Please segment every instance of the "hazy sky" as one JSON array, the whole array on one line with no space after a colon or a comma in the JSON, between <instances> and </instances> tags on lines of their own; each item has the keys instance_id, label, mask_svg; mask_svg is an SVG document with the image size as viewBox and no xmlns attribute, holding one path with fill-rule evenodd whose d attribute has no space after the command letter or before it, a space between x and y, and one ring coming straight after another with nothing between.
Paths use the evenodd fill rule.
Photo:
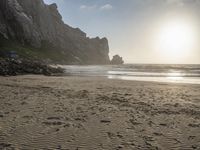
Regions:
<instances>
[{"instance_id":1,"label":"hazy sky","mask_svg":"<svg viewBox=\"0 0 200 150\"><path fill-rule=\"evenodd\" d=\"M200 0L45 0L46 3L51 3L56 2L64 21L68 24L74 27L78 27L85 32L86 32L89 37L107 37L109 41L110 51L110 56L117 54L121 55L127 63L200 63L200 37L199 39L200 31ZM181 39L176 42L173 42L180 38ZM159 37L164 37L163 40ZM176 24L170 26L169 24ZM181 30L179 32L175 29Z\"/></svg>"}]
</instances>

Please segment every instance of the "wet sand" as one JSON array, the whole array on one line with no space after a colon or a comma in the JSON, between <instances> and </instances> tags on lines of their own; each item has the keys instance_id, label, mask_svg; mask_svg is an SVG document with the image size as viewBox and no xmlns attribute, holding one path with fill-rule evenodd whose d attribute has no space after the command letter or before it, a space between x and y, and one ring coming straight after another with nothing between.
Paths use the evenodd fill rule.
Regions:
<instances>
[{"instance_id":1,"label":"wet sand","mask_svg":"<svg viewBox=\"0 0 200 150\"><path fill-rule=\"evenodd\" d=\"M152 150L173 150L177 149L185 150L200 149L200 85L175 84L112 80L94 77L55 77L33 76L20 76L16 77L0 77L0 149L10 150L11 149L52 149L75 150Z\"/></svg>"}]
</instances>

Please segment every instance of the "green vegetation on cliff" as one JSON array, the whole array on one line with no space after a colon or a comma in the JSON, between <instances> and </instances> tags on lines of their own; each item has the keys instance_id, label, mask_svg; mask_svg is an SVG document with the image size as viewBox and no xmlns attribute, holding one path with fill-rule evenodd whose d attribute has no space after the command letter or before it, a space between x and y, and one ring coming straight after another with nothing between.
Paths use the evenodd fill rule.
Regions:
<instances>
[{"instance_id":1,"label":"green vegetation on cliff","mask_svg":"<svg viewBox=\"0 0 200 150\"><path fill-rule=\"evenodd\" d=\"M65 63L67 61L63 54L59 51L56 51L51 48L48 44L44 42L42 47L37 49L32 47L20 44L19 43L15 41L11 41L6 39L1 36L0 37L0 56L3 57L8 57L7 54L12 51L15 51L20 58L24 58L34 60L38 60L51 63L56 63L61 62Z\"/></svg>"}]
</instances>

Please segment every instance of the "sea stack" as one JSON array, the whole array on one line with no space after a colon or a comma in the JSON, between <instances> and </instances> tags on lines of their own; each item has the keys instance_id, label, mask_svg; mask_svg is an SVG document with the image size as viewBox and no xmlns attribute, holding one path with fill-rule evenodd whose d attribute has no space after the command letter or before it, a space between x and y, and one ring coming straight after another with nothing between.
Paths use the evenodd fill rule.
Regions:
<instances>
[{"instance_id":1,"label":"sea stack","mask_svg":"<svg viewBox=\"0 0 200 150\"><path fill-rule=\"evenodd\" d=\"M111 61L112 66L113 65L117 65L124 64L123 58L118 55L114 55Z\"/></svg>"}]
</instances>

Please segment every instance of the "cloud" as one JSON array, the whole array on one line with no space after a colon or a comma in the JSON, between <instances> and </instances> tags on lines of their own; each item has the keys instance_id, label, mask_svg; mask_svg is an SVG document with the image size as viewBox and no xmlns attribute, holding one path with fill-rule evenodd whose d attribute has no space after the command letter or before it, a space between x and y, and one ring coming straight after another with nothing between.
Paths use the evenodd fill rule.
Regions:
<instances>
[{"instance_id":1,"label":"cloud","mask_svg":"<svg viewBox=\"0 0 200 150\"><path fill-rule=\"evenodd\" d=\"M110 4L106 4L101 6L93 5L82 5L80 6L80 10L87 11L97 10L104 11L113 9L113 6Z\"/></svg>"},{"instance_id":2,"label":"cloud","mask_svg":"<svg viewBox=\"0 0 200 150\"><path fill-rule=\"evenodd\" d=\"M182 0L166 0L167 4L173 4L180 5L184 4L184 1Z\"/></svg>"},{"instance_id":3,"label":"cloud","mask_svg":"<svg viewBox=\"0 0 200 150\"><path fill-rule=\"evenodd\" d=\"M80 8L80 10L87 10L88 11L96 9L98 7L95 5L90 5L92 6L86 5L81 5Z\"/></svg>"},{"instance_id":4,"label":"cloud","mask_svg":"<svg viewBox=\"0 0 200 150\"><path fill-rule=\"evenodd\" d=\"M187 5L188 4L192 5L196 5L200 4L200 1L198 0L164 0L168 3L166 4L170 4L183 5Z\"/></svg>"},{"instance_id":5,"label":"cloud","mask_svg":"<svg viewBox=\"0 0 200 150\"><path fill-rule=\"evenodd\" d=\"M113 9L113 6L109 4L106 4L102 6L101 5L100 10L109 10Z\"/></svg>"},{"instance_id":6,"label":"cloud","mask_svg":"<svg viewBox=\"0 0 200 150\"><path fill-rule=\"evenodd\" d=\"M64 3L64 0L45 0L43 1L48 4L57 3L61 3L59 2Z\"/></svg>"}]
</instances>

